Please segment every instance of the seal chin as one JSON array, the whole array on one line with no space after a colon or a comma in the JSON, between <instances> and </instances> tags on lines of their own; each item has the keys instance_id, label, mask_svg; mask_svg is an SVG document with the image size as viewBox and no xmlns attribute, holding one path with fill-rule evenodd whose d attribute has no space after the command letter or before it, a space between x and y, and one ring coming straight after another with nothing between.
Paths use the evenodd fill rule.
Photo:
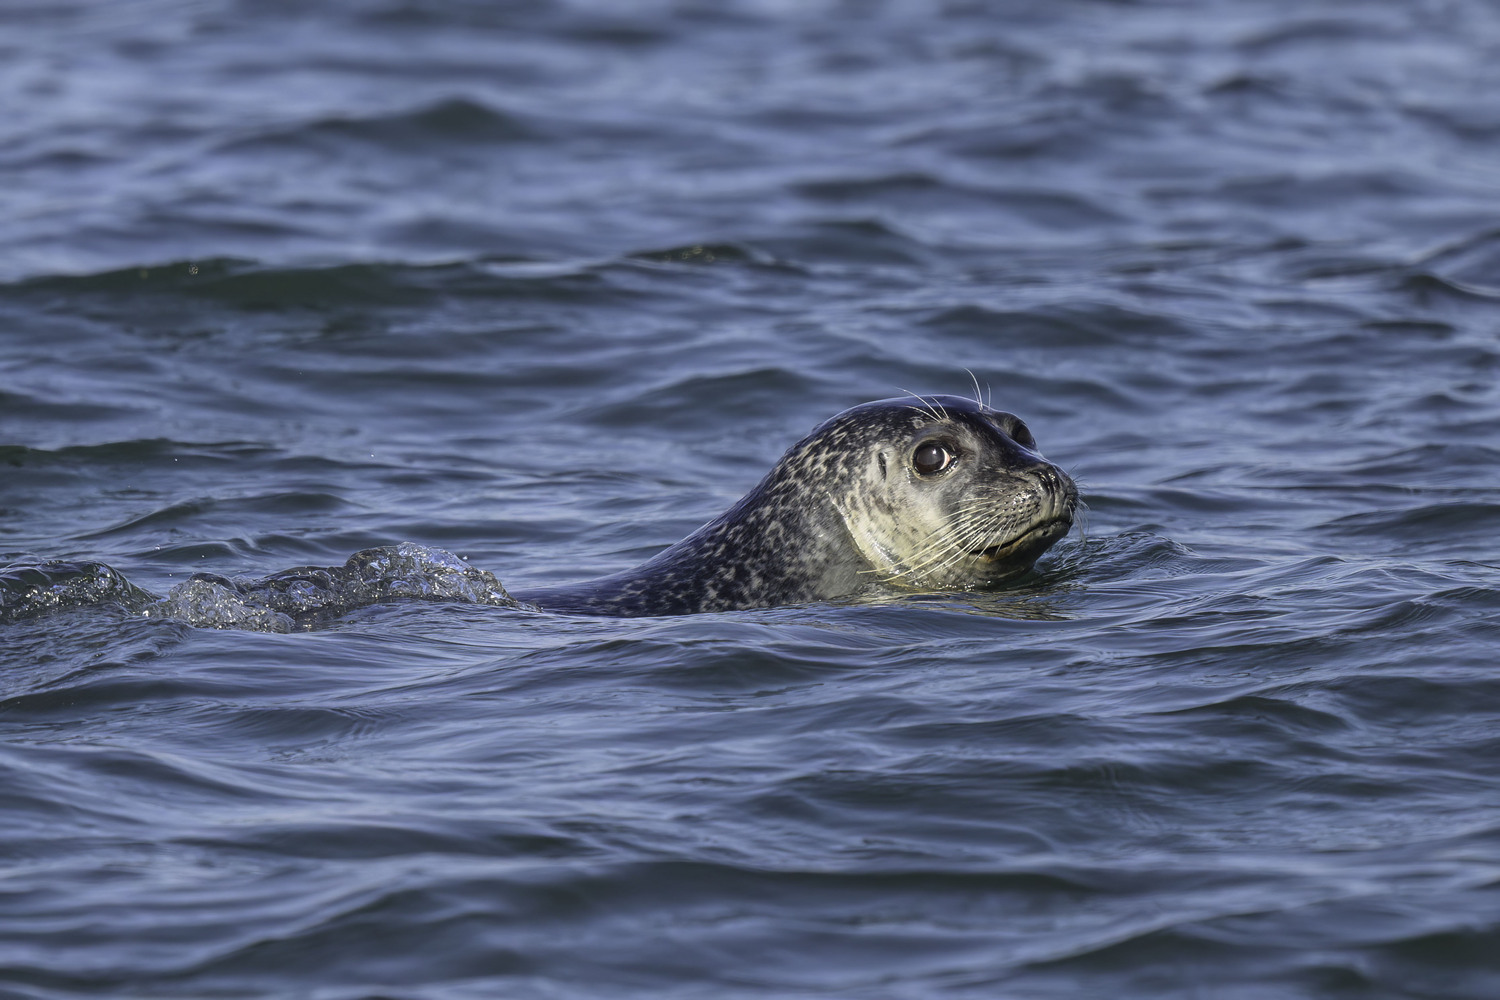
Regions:
<instances>
[{"instance_id":1,"label":"seal chin","mask_svg":"<svg viewBox=\"0 0 1500 1000\"><path fill-rule=\"evenodd\" d=\"M1036 522L1014 538L969 553L986 565L1005 564L1007 570L1006 575L1015 575L1029 568L1036 558L1069 532L1072 524L1071 516L1058 516Z\"/></svg>"}]
</instances>

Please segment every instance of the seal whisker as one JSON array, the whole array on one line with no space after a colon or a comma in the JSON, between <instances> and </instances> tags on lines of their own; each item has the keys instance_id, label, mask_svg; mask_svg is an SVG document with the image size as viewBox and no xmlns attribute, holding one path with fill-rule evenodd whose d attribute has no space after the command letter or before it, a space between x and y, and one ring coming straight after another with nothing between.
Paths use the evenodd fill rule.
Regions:
<instances>
[{"instance_id":1,"label":"seal whisker","mask_svg":"<svg viewBox=\"0 0 1500 1000\"><path fill-rule=\"evenodd\" d=\"M933 553L952 547L960 547L974 531L973 526L963 519L955 519L954 523L942 526L930 533L915 549L907 561L907 565L918 568L926 565Z\"/></svg>"},{"instance_id":2,"label":"seal whisker","mask_svg":"<svg viewBox=\"0 0 1500 1000\"><path fill-rule=\"evenodd\" d=\"M937 543L925 547L920 553L925 558L913 564L909 563L905 575L914 575L920 572L936 572L966 554L973 541L984 537L984 533L973 526L966 526L944 537L939 533L934 533Z\"/></svg>"},{"instance_id":3,"label":"seal whisker","mask_svg":"<svg viewBox=\"0 0 1500 1000\"><path fill-rule=\"evenodd\" d=\"M967 554L968 544L964 541L956 538L945 552L940 553L941 557L927 566L921 568L921 572L925 580L936 583L941 582L943 573L957 561Z\"/></svg>"},{"instance_id":4,"label":"seal whisker","mask_svg":"<svg viewBox=\"0 0 1500 1000\"><path fill-rule=\"evenodd\" d=\"M939 421L943 419L941 414L932 402L915 392L898 386L901 390L917 400L922 405L910 407L914 410L934 420Z\"/></svg>"},{"instance_id":5,"label":"seal whisker","mask_svg":"<svg viewBox=\"0 0 1500 1000\"><path fill-rule=\"evenodd\" d=\"M907 559L902 562L901 567L887 582L893 582L901 577L915 575L923 571L930 565L934 564L947 557L957 543L951 536L941 531L935 531L927 536Z\"/></svg>"},{"instance_id":6,"label":"seal whisker","mask_svg":"<svg viewBox=\"0 0 1500 1000\"><path fill-rule=\"evenodd\" d=\"M981 544L975 545L986 541L988 535L981 531L972 531L960 541L956 539L952 554L948 558L928 571L932 577L938 578L956 563L961 558L974 555L976 548L981 551L988 546Z\"/></svg>"}]
</instances>

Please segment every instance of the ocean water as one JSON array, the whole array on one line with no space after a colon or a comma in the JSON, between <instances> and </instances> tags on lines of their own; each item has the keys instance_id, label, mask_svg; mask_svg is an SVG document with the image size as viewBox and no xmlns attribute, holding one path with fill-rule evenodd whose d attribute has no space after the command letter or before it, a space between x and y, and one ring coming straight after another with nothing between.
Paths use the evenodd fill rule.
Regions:
<instances>
[{"instance_id":1,"label":"ocean water","mask_svg":"<svg viewBox=\"0 0 1500 1000\"><path fill-rule=\"evenodd\" d=\"M228 0L0 2L0 570L0 997L13 998L1050 998L1500 997L1500 8L1485 0L1010 3L788 0L245 3ZM967 393L971 377L1080 482L1087 515L1027 579L1000 590L621 621L527 611L491 598L486 572L514 591L627 569L728 507L810 428L846 406L907 391ZM134 587L160 596L200 572L250 579L405 542L410 585L294 622L142 615ZM94 567L59 591L29 568L54 560Z\"/></svg>"}]
</instances>

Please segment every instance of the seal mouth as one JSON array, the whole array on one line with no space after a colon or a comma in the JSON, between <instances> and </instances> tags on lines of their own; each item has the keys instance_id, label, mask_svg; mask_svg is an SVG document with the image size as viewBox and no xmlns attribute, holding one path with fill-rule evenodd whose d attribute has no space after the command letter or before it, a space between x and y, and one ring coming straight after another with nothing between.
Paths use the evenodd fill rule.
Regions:
<instances>
[{"instance_id":1,"label":"seal mouth","mask_svg":"<svg viewBox=\"0 0 1500 1000\"><path fill-rule=\"evenodd\" d=\"M1017 536L1006 541L977 550L971 550L970 554L989 561L1013 560L1018 556L1034 559L1066 534L1071 528L1071 518L1058 517L1036 523Z\"/></svg>"}]
</instances>

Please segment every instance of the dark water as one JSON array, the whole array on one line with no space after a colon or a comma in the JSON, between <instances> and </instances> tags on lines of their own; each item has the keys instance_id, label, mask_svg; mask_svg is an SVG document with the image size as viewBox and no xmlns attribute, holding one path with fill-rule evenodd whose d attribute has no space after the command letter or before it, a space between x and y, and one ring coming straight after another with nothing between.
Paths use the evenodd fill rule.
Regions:
<instances>
[{"instance_id":1,"label":"dark water","mask_svg":"<svg viewBox=\"0 0 1500 1000\"><path fill-rule=\"evenodd\" d=\"M901 391L966 392L969 368L1080 482L1091 512L1022 585L1003 591L637 621L555 616L457 600L381 600L282 634L145 617L115 600L0 623L0 996L21 998L1174 997L1497 997L1500 984L1500 8L1484 0L1379 3L577 2L0 3L0 563L101 562L158 595L200 571L253 577L402 541L454 552L518 590L629 567L726 507L806 430L843 407Z\"/></svg>"}]
</instances>

